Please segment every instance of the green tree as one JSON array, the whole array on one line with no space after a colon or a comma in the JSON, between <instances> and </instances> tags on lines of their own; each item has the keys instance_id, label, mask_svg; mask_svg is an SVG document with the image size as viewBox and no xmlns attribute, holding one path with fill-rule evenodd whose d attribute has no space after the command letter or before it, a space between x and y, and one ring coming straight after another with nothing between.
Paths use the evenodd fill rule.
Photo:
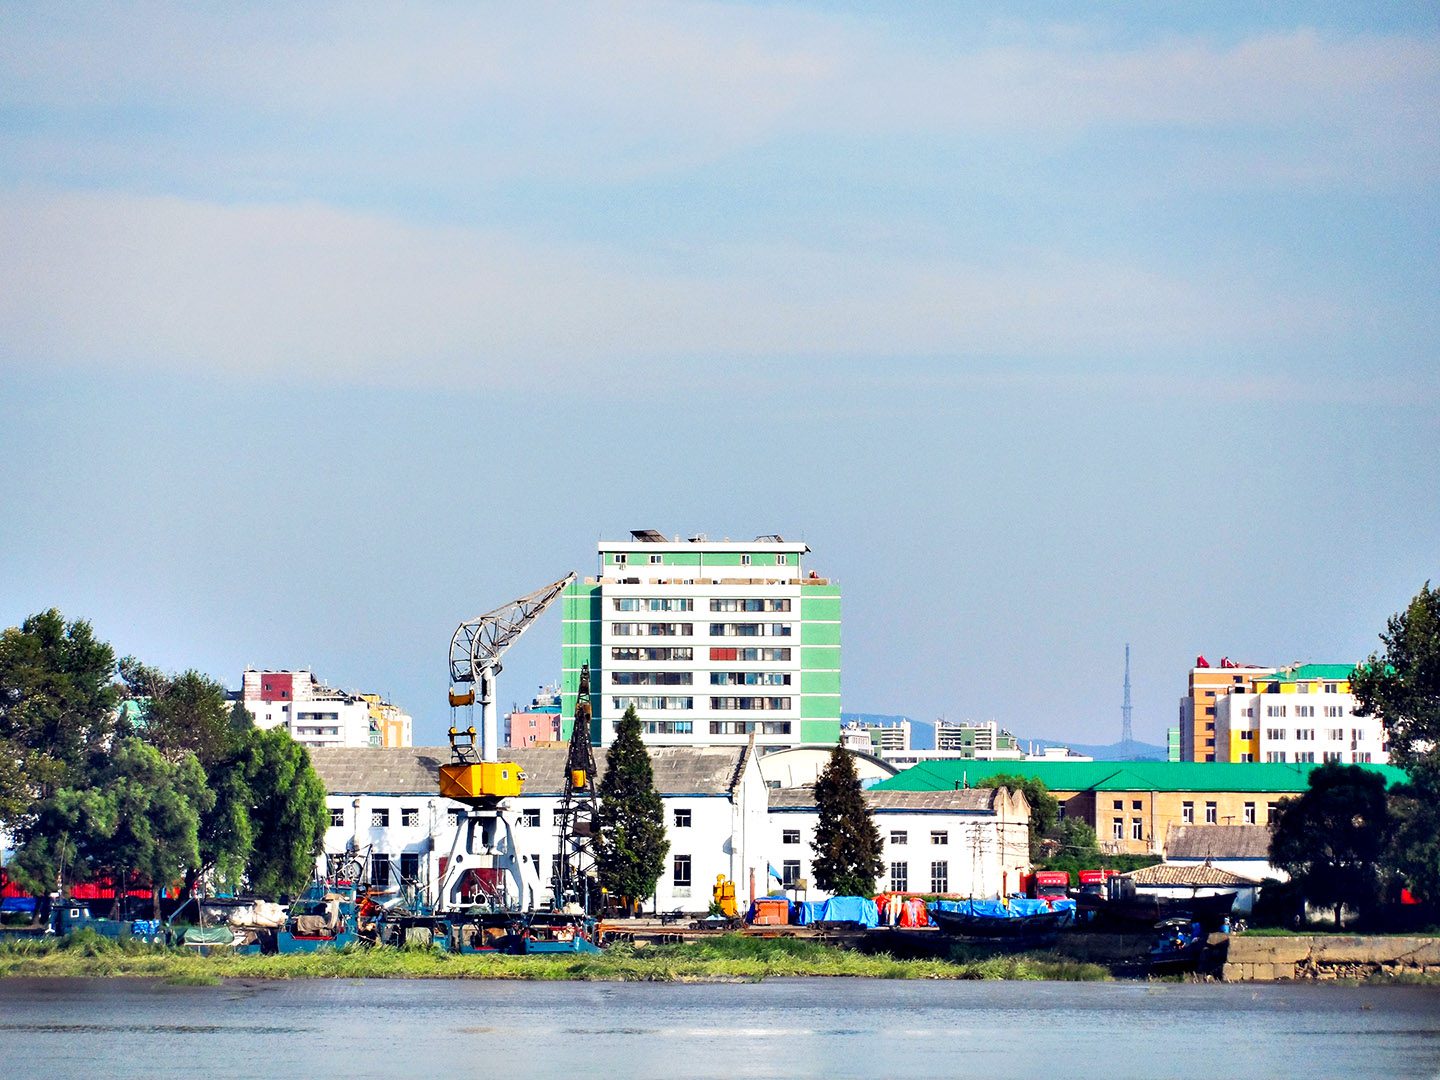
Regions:
<instances>
[{"instance_id":1,"label":"green tree","mask_svg":"<svg viewBox=\"0 0 1440 1080\"><path fill-rule=\"evenodd\" d=\"M843 896L873 896L876 890L876 880L884 868L880 835L868 803L865 799L851 753L837 743L814 786L818 820L812 846L813 853L812 870L817 883L824 890Z\"/></svg>"},{"instance_id":2,"label":"green tree","mask_svg":"<svg viewBox=\"0 0 1440 1080\"><path fill-rule=\"evenodd\" d=\"M1031 863L1039 863L1043 854L1043 841L1053 833L1057 824L1059 812L1059 801L1051 794L1043 781L1036 777L1017 774L995 774L980 781L976 786L994 788L1003 787L1023 792L1030 807L1029 843Z\"/></svg>"},{"instance_id":3,"label":"green tree","mask_svg":"<svg viewBox=\"0 0 1440 1080\"><path fill-rule=\"evenodd\" d=\"M1359 766L1326 763L1311 771L1308 788L1301 796L1280 801L1270 845L1270 862L1290 874L1301 894L1312 904L1333 909L1341 926L1345 907L1364 912L1380 898L1382 867L1391 825L1384 776Z\"/></svg>"},{"instance_id":4,"label":"green tree","mask_svg":"<svg viewBox=\"0 0 1440 1080\"><path fill-rule=\"evenodd\" d=\"M0 820L12 822L22 819L33 803L61 787L79 783L115 733L117 693L114 683L115 659L111 646L96 639L88 621L66 622L58 610L52 609L28 617L20 626L0 632L0 753L7 763L0 774Z\"/></svg>"},{"instance_id":5,"label":"green tree","mask_svg":"<svg viewBox=\"0 0 1440 1080\"><path fill-rule=\"evenodd\" d=\"M324 785L312 767L306 749L294 741L282 727L254 733L248 740L248 772L252 794L250 817L254 840L248 868L249 885L258 895L269 896L296 893L312 879L328 820Z\"/></svg>"},{"instance_id":6,"label":"green tree","mask_svg":"<svg viewBox=\"0 0 1440 1080\"><path fill-rule=\"evenodd\" d=\"M640 723L633 707L628 707L616 727L615 738L606 753L605 771L598 788L600 836L596 856L597 876L602 887L633 909L654 893L670 848L665 831L663 802L655 788L652 763L641 736Z\"/></svg>"},{"instance_id":7,"label":"green tree","mask_svg":"<svg viewBox=\"0 0 1440 1080\"><path fill-rule=\"evenodd\" d=\"M1357 699L1357 714L1379 716L1385 729L1391 761L1406 768L1409 782L1391 790L1392 810L1395 820L1389 856L1391 863L1413 890L1432 904L1440 900L1440 592L1427 582L1403 611L1391 616L1381 637L1384 652L1373 654L1351 674L1351 688Z\"/></svg>"}]
</instances>

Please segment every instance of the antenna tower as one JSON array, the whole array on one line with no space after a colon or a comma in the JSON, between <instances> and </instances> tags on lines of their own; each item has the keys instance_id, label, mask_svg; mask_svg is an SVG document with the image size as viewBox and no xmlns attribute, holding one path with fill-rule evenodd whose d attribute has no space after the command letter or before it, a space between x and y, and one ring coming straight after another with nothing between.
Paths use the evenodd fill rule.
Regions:
<instances>
[{"instance_id":1,"label":"antenna tower","mask_svg":"<svg viewBox=\"0 0 1440 1080\"><path fill-rule=\"evenodd\" d=\"M1130 671L1130 643L1125 645L1125 668L1123 690L1122 719L1122 745L1128 750L1133 741L1131 688Z\"/></svg>"}]
</instances>

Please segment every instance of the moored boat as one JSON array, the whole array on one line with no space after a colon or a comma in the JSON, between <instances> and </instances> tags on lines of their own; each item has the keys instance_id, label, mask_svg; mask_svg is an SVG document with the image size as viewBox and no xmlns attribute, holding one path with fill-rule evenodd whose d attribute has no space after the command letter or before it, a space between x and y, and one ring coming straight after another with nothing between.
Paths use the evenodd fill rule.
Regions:
<instances>
[{"instance_id":1,"label":"moored boat","mask_svg":"<svg viewBox=\"0 0 1440 1080\"><path fill-rule=\"evenodd\" d=\"M1013 896L1003 900L936 900L928 906L929 916L943 931L950 934L989 937L1040 937L1054 934L1074 921L1075 905L1071 900L1047 900Z\"/></svg>"}]
</instances>

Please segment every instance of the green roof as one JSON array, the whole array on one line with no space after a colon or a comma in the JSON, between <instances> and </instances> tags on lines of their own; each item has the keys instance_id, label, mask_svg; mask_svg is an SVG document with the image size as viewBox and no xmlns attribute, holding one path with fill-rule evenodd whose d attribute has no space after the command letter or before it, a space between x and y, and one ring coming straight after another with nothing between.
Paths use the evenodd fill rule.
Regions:
<instances>
[{"instance_id":1,"label":"green roof","mask_svg":"<svg viewBox=\"0 0 1440 1080\"><path fill-rule=\"evenodd\" d=\"M1355 664L1301 664L1293 668L1279 670L1273 674L1256 677L1255 682L1277 681L1290 682L1318 680L1333 681L1344 681L1349 679L1356 668Z\"/></svg>"},{"instance_id":2,"label":"green roof","mask_svg":"<svg viewBox=\"0 0 1440 1080\"><path fill-rule=\"evenodd\" d=\"M973 786L994 775L1016 775L1038 778L1052 791L1236 791L1290 793L1307 790L1309 772L1319 766L1310 764L1127 761L1123 762L985 761L946 760L922 762L874 786L874 790L952 790L957 784ZM1397 767L1385 765L1365 765L1385 776L1389 785L1406 782L1406 773Z\"/></svg>"}]
</instances>

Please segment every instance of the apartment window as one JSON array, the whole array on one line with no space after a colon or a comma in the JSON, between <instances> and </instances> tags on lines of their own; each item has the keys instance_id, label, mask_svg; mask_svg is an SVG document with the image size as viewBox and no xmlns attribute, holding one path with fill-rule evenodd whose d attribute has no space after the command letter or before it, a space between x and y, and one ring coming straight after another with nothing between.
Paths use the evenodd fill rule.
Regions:
<instances>
[{"instance_id":1,"label":"apartment window","mask_svg":"<svg viewBox=\"0 0 1440 1080\"><path fill-rule=\"evenodd\" d=\"M627 612L687 612L693 610L694 602L692 598L655 598L621 597L613 599L613 606L616 611Z\"/></svg>"},{"instance_id":2,"label":"apartment window","mask_svg":"<svg viewBox=\"0 0 1440 1080\"><path fill-rule=\"evenodd\" d=\"M1339 751L1325 751L1322 756L1322 760L1327 763L1339 763L1343 761L1343 754Z\"/></svg>"},{"instance_id":3,"label":"apartment window","mask_svg":"<svg viewBox=\"0 0 1440 1080\"><path fill-rule=\"evenodd\" d=\"M792 627L789 623L767 622L748 622L744 623L709 623L709 632L711 637L728 636L758 637L763 636L792 636Z\"/></svg>"},{"instance_id":4,"label":"apartment window","mask_svg":"<svg viewBox=\"0 0 1440 1080\"><path fill-rule=\"evenodd\" d=\"M657 671L633 672L629 671L611 671L611 684L629 686L654 686L691 685L693 676L691 672Z\"/></svg>"},{"instance_id":5,"label":"apartment window","mask_svg":"<svg viewBox=\"0 0 1440 1080\"><path fill-rule=\"evenodd\" d=\"M931 893L943 894L949 892L948 869L948 861L936 861L931 863Z\"/></svg>"},{"instance_id":6,"label":"apartment window","mask_svg":"<svg viewBox=\"0 0 1440 1080\"><path fill-rule=\"evenodd\" d=\"M930 840L932 845L948 845L948 832L943 830L930 832Z\"/></svg>"},{"instance_id":7,"label":"apartment window","mask_svg":"<svg viewBox=\"0 0 1440 1080\"><path fill-rule=\"evenodd\" d=\"M416 827L420 824L419 817L419 812L418 808L401 808L401 823L402 827Z\"/></svg>"},{"instance_id":8,"label":"apartment window","mask_svg":"<svg viewBox=\"0 0 1440 1080\"><path fill-rule=\"evenodd\" d=\"M793 679L790 672L730 672L718 671L710 673L710 685L729 686L790 686ZM689 679L689 673L685 673L687 683Z\"/></svg>"},{"instance_id":9,"label":"apartment window","mask_svg":"<svg viewBox=\"0 0 1440 1080\"><path fill-rule=\"evenodd\" d=\"M718 710L779 711L792 709L792 699L788 697L740 696L710 697L710 708Z\"/></svg>"},{"instance_id":10,"label":"apartment window","mask_svg":"<svg viewBox=\"0 0 1440 1080\"><path fill-rule=\"evenodd\" d=\"M649 557L649 564L656 565L663 563L663 556L656 554L651 554Z\"/></svg>"},{"instance_id":11,"label":"apartment window","mask_svg":"<svg viewBox=\"0 0 1440 1080\"><path fill-rule=\"evenodd\" d=\"M614 709L619 713L632 706L638 710L660 711L665 710L688 710L694 708L694 698L689 696L637 695L639 696L617 696L612 698Z\"/></svg>"},{"instance_id":12,"label":"apartment window","mask_svg":"<svg viewBox=\"0 0 1440 1080\"><path fill-rule=\"evenodd\" d=\"M908 862L890 862L889 869L889 891L896 892L908 892Z\"/></svg>"},{"instance_id":13,"label":"apartment window","mask_svg":"<svg viewBox=\"0 0 1440 1080\"><path fill-rule=\"evenodd\" d=\"M624 565L628 563L628 553L615 553L613 557L614 563L618 565Z\"/></svg>"},{"instance_id":14,"label":"apartment window","mask_svg":"<svg viewBox=\"0 0 1440 1080\"><path fill-rule=\"evenodd\" d=\"M1285 751L1267 751L1266 756L1267 763L1285 763L1287 755Z\"/></svg>"},{"instance_id":15,"label":"apartment window","mask_svg":"<svg viewBox=\"0 0 1440 1080\"><path fill-rule=\"evenodd\" d=\"M1282 728L1266 728L1266 739L1272 741L1283 741L1286 736L1286 731Z\"/></svg>"},{"instance_id":16,"label":"apartment window","mask_svg":"<svg viewBox=\"0 0 1440 1080\"><path fill-rule=\"evenodd\" d=\"M1372 759L1372 753L1365 750L1361 752L1353 752L1351 756L1353 763L1371 763Z\"/></svg>"},{"instance_id":17,"label":"apartment window","mask_svg":"<svg viewBox=\"0 0 1440 1080\"><path fill-rule=\"evenodd\" d=\"M713 661L774 662L789 662L792 657L791 647L773 648L756 648L712 647L709 651L709 657ZM689 659L688 655L682 659Z\"/></svg>"},{"instance_id":18,"label":"apartment window","mask_svg":"<svg viewBox=\"0 0 1440 1080\"><path fill-rule=\"evenodd\" d=\"M1118 840L1123 839L1124 833L1124 822L1123 818L1117 817L1112 820L1112 838Z\"/></svg>"},{"instance_id":19,"label":"apartment window","mask_svg":"<svg viewBox=\"0 0 1440 1080\"><path fill-rule=\"evenodd\" d=\"M1302 728L1295 731L1295 739L1298 741L1314 741L1315 737L1315 729L1308 729Z\"/></svg>"},{"instance_id":20,"label":"apartment window","mask_svg":"<svg viewBox=\"0 0 1440 1080\"><path fill-rule=\"evenodd\" d=\"M788 565L788 554L781 553L775 556L776 565Z\"/></svg>"},{"instance_id":21,"label":"apartment window","mask_svg":"<svg viewBox=\"0 0 1440 1080\"><path fill-rule=\"evenodd\" d=\"M621 661L691 661L693 657L693 647L639 647L625 646L623 647L612 647L611 654L612 660Z\"/></svg>"},{"instance_id":22,"label":"apartment window","mask_svg":"<svg viewBox=\"0 0 1440 1080\"><path fill-rule=\"evenodd\" d=\"M1256 804L1253 802L1245 802L1243 809L1243 824L1252 825L1256 824Z\"/></svg>"},{"instance_id":23,"label":"apartment window","mask_svg":"<svg viewBox=\"0 0 1440 1080\"><path fill-rule=\"evenodd\" d=\"M741 565L751 565L752 556L748 554L742 554L741 557Z\"/></svg>"},{"instance_id":24,"label":"apartment window","mask_svg":"<svg viewBox=\"0 0 1440 1080\"><path fill-rule=\"evenodd\" d=\"M1315 751L1307 751L1303 752L1297 751L1294 756L1295 763L1315 763Z\"/></svg>"},{"instance_id":25,"label":"apartment window","mask_svg":"<svg viewBox=\"0 0 1440 1080\"><path fill-rule=\"evenodd\" d=\"M1331 741L1343 741L1345 732L1343 728L1338 729L1327 729L1327 739Z\"/></svg>"},{"instance_id":26,"label":"apartment window","mask_svg":"<svg viewBox=\"0 0 1440 1080\"><path fill-rule=\"evenodd\" d=\"M747 735L756 732L769 735L790 735L792 724L788 721L710 721L709 732L713 735Z\"/></svg>"},{"instance_id":27,"label":"apartment window","mask_svg":"<svg viewBox=\"0 0 1440 1080\"><path fill-rule=\"evenodd\" d=\"M390 857L386 854L373 854L371 858L371 883L372 887L383 889L388 887L390 883Z\"/></svg>"},{"instance_id":28,"label":"apartment window","mask_svg":"<svg viewBox=\"0 0 1440 1080\"><path fill-rule=\"evenodd\" d=\"M904 830L892 830L889 834L889 845L906 845L908 842L908 832Z\"/></svg>"},{"instance_id":29,"label":"apartment window","mask_svg":"<svg viewBox=\"0 0 1440 1080\"><path fill-rule=\"evenodd\" d=\"M782 863L782 883L785 888L796 888L801 875L801 862L797 860L787 860Z\"/></svg>"},{"instance_id":30,"label":"apartment window","mask_svg":"<svg viewBox=\"0 0 1440 1080\"><path fill-rule=\"evenodd\" d=\"M400 875L403 882L416 882L419 877L419 854L414 852L401 853L400 860Z\"/></svg>"},{"instance_id":31,"label":"apartment window","mask_svg":"<svg viewBox=\"0 0 1440 1080\"><path fill-rule=\"evenodd\" d=\"M389 809L373 809L371 813L370 827L388 827L389 823Z\"/></svg>"},{"instance_id":32,"label":"apartment window","mask_svg":"<svg viewBox=\"0 0 1440 1080\"><path fill-rule=\"evenodd\" d=\"M1255 758L1253 753L1246 752L1240 754L1239 759L1240 763L1254 763Z\"/></svg>"},{"instance_id":33,"label":"apartment window","mask_svg":"<svg viewBox=\"0 0 1440 1080\"><path fill-rule=\"evenodd\" d=\"M1315 707L1312 705L1301 705L1296 707L1295 714L1298 718L1312 718L1315 714Z\"/></svg>"},{"instance_id":34,"label":"apartment window","mask_svg":"<svg viewBox=\"0 0 1440 1080\"><path fill-rule=\"evenodd\" d=\"M1360 741L1364 739L1364 732L1360 729L1351 729L1351 739L1355 741Z\"/></svg>"},{"instance_id":35,"label":"apartment window","mask_svg":"<svg viewBox=\"0 0 1440 1080\"><path fill-rule=\"evenodd\" d=\"M1134 817L1131 821L1131 838L1134 840L1143 840L1143 819Z\"/></svg>"},{"instance_id":36,"label":"apartment window","mask_svg":"<svg viewBox=\"0 0 1440 1080\"><path fill-rule=\"evenodd\" d=\"M616 636L694 636L694 623L666 623L611 623L612 634Z\"/></svg>"},{"instance_id":37,"label":"apartment window","mask_svg":"<svg viewBox=\"0 0 1440 1080\"><path fill-rule=\"evenodd\" d=\"M787 598L716 598L710 600L709 609L713 612L791 612L791 600Z\"/></svg>"},{"instance_id":38,"label":"apartment window","mask_svg":"<svg viewBox=\"0 0 1440 1080\"><path fill-rule=\"evenodd\" d=\"M330 827L343 827L345 824L345 812L343 808L330 808L329 813Z\"/></svg>"},{"instance_id":39,"label":"apartment window","mask_svg":"<svg viewBox=\"0 0 1440 1080\"><path fill-rule=\"evenodd\" d=\"M801 843L801 832L797 829L787 829L782 831L782 843L788 845L797 845Z\"/></svg>"},{"instance_id":40,"label":"apartment window","mask_svg":"<svg viewBox=\"0 0 1440 1080\"><path fill-rule=\"evenodd\" d=\"M1337 683L1331 682L1324 683L1324 691L1327 693L1333 693L1337 692Z\"/></svg>"},{"instance_id":41,"label":"apartment window","mask_svg":"<svg viewBox=\"0 0 1440 1080\"><path fill-rule=\"evenodd\" d=\"M1113 801L1113 809L1118 811L1123 809L1123 800L1118 799Z\"/></svg>"},{"instance_id":42,"label":"apartment window","mask_svg":"<svg viewBox=\"0 0 1440 1080\"><path fill-rule=\"evenodd\" d=\"M1215 716L1215 706L1211 705L1205 706L1204 714L1207 716Z\"/></svg>"},{"instance_id":43,"label":"apartment window","mask_svg":"<svg viewBox=\"0 0 1440 1080\"><path fill-rule=\"evenodd\" d=\"M1143 807L1142 800L1132 800L1132 809L1136 811L1142 810Z\"/></svg>"},{"instance_id":44,"label":"apartment window","mask_svg":"<svg viewBox=\"0 0 1440 1080\"><path fill-rule=\"evenodd\" d=\"M672 883L674 887L689 887L692 883L692 875L691 856L687 854L678 854L673 856L672 863Z\"/></svg>"},{"instance_id":45,"label":"apartment window","mask_svg":"<svg viewBox=\"0 0 1440 1080\"><path fill-rule=\"evenodd\" d=\"M1284 717L1286 714L1286 707L1282 705L1266 705L1266 717Z\"/></svg>"},{"instance_id":46,"label":"apartment window","mask_svg":"<svg viewBox=\"0 0 1440 1080\"><path fill-rule=\"evenodd\" d=\"M521 823L523 827L538 828L541 824L541 816L539 808L532 808L522 811L521 818Z\"/></svg>"},{"instance_id":47,"label":"apartment window","mask_svg":"<svg viewBox=\"0 0 1440 1080\"><path fill-rule=\"evenodd\" d=\"M1242 709L1242 715L1245 717L1252 717L1255 715L1255 711L1253 707L1246 707Z\"/></svg>"},{"instance_id":48,"label":"apartment window","mask_svg":"<svg viewBox=\"0 0 1440 1080\"><path fill-rule=\"evenodd\" d=\"M1217 803L1212 801L1207 801L1205 805L1205 824L1216 824L1218 820Z\"/></svg>"},{"instance_id":49,"label":"apartment window","mask_svg":"<svg viewBox=\"0 0 1440 1080\"><path fill-rule=\"evenodd\" d=\"M643 720L641 724L642 732L646 734L693 734L693 721L667 721ZM619 721L616 721L616 727L619 728Z\"/></svg>"},{"instance_id":50,"label":"apartment window","mask_svg":"<svg viewBox=\"0 0 1440 1080\"><path fill-rule=\"evenodd\" d=\"M1267 802L1267 824L1273 825L1277 818L1279 803L1275 801Z\"/></svg>"},{"instance_id":51,"label":"apartment window","mask_svg":"<svg viewBox=\"0 0 1440 1080\"><path fill-rule=\"evenodd\" d=\"M1193 801L1184 801L1182 804L1182 823L1187 824L1194 824L1194 811L1195 809Z\"/></svg>"},{"instance_id":52,"label":"apartment window","mask_svg":"<svg viewBox=\"0 0 1440 1080\"><path fill-rule=\"evenodd\" d=\"M676 809L673 814L674 826L678 828L687 828L692 826L692 811L689 809Z\"/></svg>"}]
</instances>

